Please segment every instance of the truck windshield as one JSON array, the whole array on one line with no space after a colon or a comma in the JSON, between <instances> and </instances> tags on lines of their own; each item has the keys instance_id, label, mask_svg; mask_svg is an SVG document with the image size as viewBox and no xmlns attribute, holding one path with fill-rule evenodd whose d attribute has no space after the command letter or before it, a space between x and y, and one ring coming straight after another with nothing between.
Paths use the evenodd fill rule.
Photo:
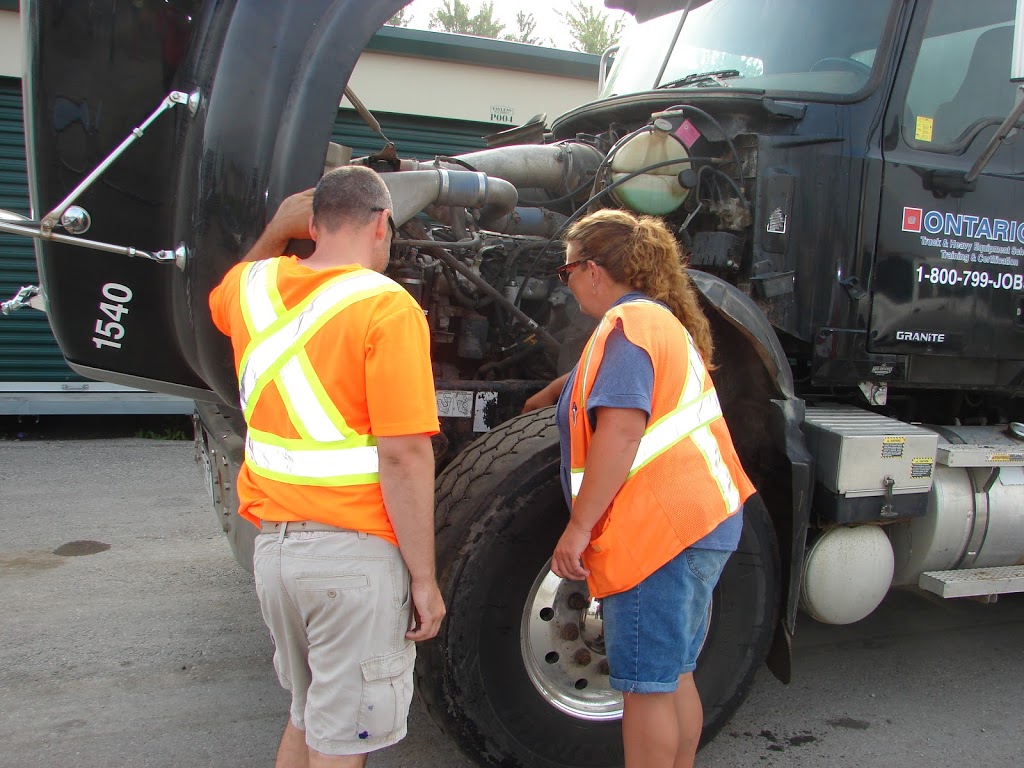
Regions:
<instances>
[{"instance_id":1,"label":"truck windshield","mask_svg":"<svg viewBox=\"0 0 1024 768\"><path fill-rule=\"evenodd\" d=\"M684 15L685 0L676 0L678 10L632 27L626 35L601 97L645 91L660 87L707 88L739 88L804 94L849 95L861 90L867 85L893 0L814 0L693 0L675 45L672 41Z\"/></svg>"}]
</instances>

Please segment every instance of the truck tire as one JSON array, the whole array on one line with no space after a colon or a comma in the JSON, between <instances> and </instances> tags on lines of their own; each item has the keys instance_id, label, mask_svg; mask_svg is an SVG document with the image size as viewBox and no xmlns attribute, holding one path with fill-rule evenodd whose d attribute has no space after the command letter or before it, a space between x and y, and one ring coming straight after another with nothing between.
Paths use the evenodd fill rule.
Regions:
<instances>
[{"instance_id":1,"label":"truck tire","mask_svg":"<svg viewBox=\"0 0 1024 768\"><path fill-rule=\"evenodd\" d=\"M620 731L621 699L609 687L603 655L585 646L566 616L588 599L585 582L563 582L548 571L549 558L568 518L558 476L559 446L552 408L514 418L472 444L437 478L437 532L439 579L449 613L438 638L420 647L416 670L418 693L429 714L466 754L481 764L538 768L622 766L623 760ZM714 595L711 626L695 675L705 708L704 740L709 740L741 704L768 650L778 616L779 562L773 529L757 497L748 503L740 549L730 560ZM542 646L550 636L552 649Z\"/></svg>"}]
</instances>

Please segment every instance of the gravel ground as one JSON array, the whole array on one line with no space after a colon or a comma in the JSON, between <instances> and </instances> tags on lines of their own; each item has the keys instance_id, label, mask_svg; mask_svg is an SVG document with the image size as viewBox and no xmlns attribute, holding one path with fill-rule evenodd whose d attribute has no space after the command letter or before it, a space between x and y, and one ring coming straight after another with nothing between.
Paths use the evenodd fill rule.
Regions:
<instances>
[{"instance_id":1,"label":"gravel ground","mask_svg":"<svg viewBox=\"0 0 1024 768\"><path fill-rule=\"evenodd\" d=\"M250 576L235 565L210 507L190 442L139 438L95 439L95 431L57 437L28 427L0 433L0 767L64 766L269 766L289 704L271 672L271 643L261 620ZM701 768L802 767L915 768L971 765L996 768L1024 766L1024 719L1019 702L1024 670L1024 598L1012 595L994 605L934 600L897 592L868 620L852 627L825 627L803 618L795 642L795 683L782 687L765 671L738 715L697 759ZM371 759L371 765L458 768L469 765L414 703L408 739ZM155 434L126 428L120 434Z\"/></svg>"}]
</instances>

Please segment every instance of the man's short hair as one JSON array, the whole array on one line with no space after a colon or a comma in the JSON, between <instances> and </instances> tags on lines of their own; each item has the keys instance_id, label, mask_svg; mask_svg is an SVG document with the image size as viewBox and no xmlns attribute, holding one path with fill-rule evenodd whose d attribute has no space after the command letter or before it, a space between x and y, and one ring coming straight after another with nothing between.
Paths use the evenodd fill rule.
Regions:
<instances>
[{"instance_id":1,"label":"man's short hair","mask_svg":"<svg viewBox=\"0 0 1024 768\"><path fill-rule=\"evenodd\" d=\"M392 209L392 201L389 191L377 173L363 166L343 166L324 175L315 188L312 204L314 226L332 233L345 224L364 226L377 214L374 210Z\"/></svg>"}]
</instances>

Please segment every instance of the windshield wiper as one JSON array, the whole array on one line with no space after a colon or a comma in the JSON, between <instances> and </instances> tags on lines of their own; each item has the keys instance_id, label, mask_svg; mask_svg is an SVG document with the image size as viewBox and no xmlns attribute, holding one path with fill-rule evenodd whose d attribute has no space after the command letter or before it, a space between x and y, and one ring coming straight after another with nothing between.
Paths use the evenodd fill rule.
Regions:
<instances>
[{"instance_id":1,"label":"windshield wiper","mask_svg":"<svg viewBox=\"0 0 1024 768\"><path fill-rule=\"evenodd\" d=\"M725 69L705 72L692 73L682 78L658 85L658 89L682 87L694 85L701 85L707 83L727 87L726 79L742 77L740 73L737 69Z\"/></svg>"}]
</instances>

